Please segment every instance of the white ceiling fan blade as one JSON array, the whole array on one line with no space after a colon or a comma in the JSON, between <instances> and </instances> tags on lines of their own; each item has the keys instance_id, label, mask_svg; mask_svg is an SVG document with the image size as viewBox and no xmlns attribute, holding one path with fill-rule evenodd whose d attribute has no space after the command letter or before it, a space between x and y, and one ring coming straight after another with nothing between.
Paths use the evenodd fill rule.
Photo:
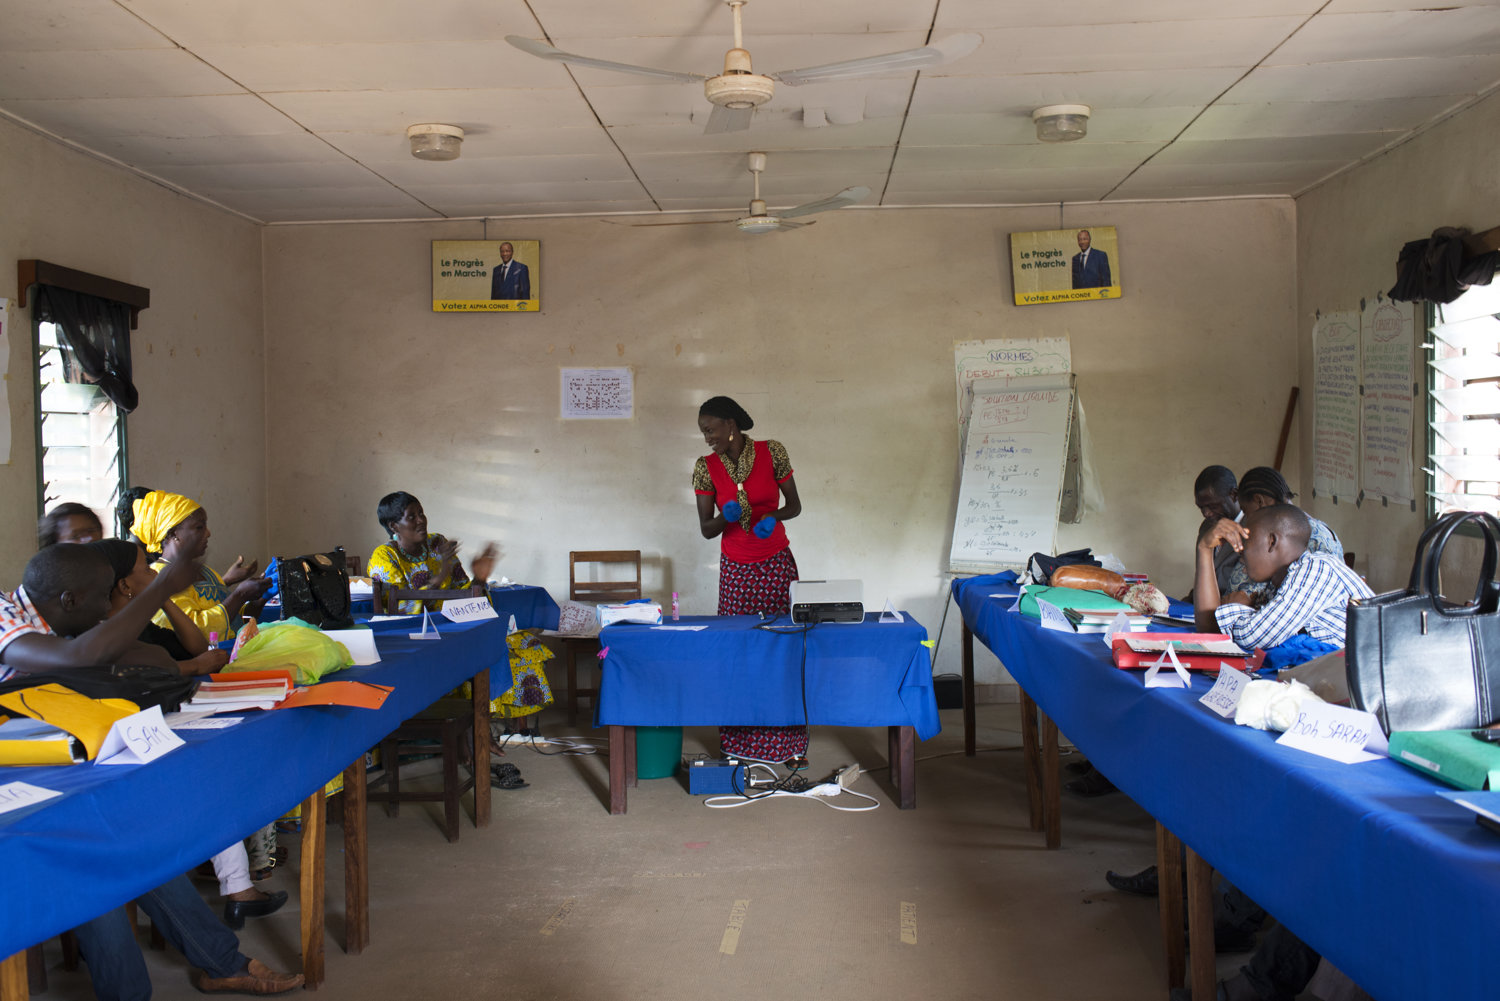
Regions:
<instances>
[{"instance_id":1,"label":"white ceiling fan blade","mask_svg":"<svg viewBox=\"0 0 1500 1001\"><path fill-rule=\"evenodd\" d=\"M941 65L954 61L974 51L982 41L982 36L977 33L961 33L919 48L795 70L772 72L765 75L778 82L793 86L810 83L843 80L894 72L909 72Z\"/></svg>"},{"instance_id":2,"label":"white ceiling fan blade","mask_svg":"<svg viewBox=\"0 0 1500 1001\"><path fill-rule=\"evenodd\" d=\"M783 219L816 213L839 208L862 201L870 195L870 188L863 186L853 186L825 199L800 205L777 213Z\"/></svg>"},{"instance_id":3,"label":"white ceiling fan blade","mask_svg":"<svg viewBox=\"0 0 1500 1001\"><path fill-rule=\"evenodd\" d=\"M704 130L704 135L720 134L729 132L747 130L750 126L755 108L733 109L714 105Z\"/></svg>"},{"instance_id":4,"label":"white ceiling fan blade","mask_svg":"<svg viewBox=\"0 0 1500 1001\"><path fill-rule=\"evenodd\" d=\"M799 228L815 224L817 220L811 220L807 222L789 222L783 217L779 218L779 223L775 231L778 231L795 228Z\"/></svg>"},{"instance_id":5,"label":"white ceiling fan blade","mask_svg":"<svg viewBox=\"0 0 1500 1001\"><path fill-rule=\"evenodd\" d=\"M508 35L505 40L514 47L542 59L642 76L681 82L700 82L707 79L706 75L638 66L564 52L542 42L516 35Z\"/></svg>"}]
</instances>

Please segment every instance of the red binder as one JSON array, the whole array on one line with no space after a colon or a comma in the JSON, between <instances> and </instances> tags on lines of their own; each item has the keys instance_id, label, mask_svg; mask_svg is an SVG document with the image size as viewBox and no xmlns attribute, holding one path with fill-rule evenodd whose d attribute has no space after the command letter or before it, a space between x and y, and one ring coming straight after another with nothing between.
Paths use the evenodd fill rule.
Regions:
<instances>
[{"instance_id":1,"label":"red binder","mask_svg":"<svg viewBox=\"0 0 1500 1001\"><path fill-rule=\"evenodd\" d=\"M1117 633L1111 644L1115 666L1122 669L1145 669L1161 657L1165 642L1176 644L1178 660L1190 670L1217 672L1222 661L1239 670L1252 671L1259 669L1266 653L1261 649L1248 653L1241 650L1235 655L1203 651L1201 647L1206 644L1234 644L1227 634L1170 633ZM1160 648L1147 651L1132 650L1129 645L1132 641L1155 645Z\"/></svg>"}]
</instances>

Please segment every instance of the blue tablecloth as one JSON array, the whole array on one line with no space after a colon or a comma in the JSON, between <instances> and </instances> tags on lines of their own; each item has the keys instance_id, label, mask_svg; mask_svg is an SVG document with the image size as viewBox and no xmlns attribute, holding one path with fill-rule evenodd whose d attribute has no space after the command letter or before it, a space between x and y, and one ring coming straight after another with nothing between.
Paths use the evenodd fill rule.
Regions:
<instances>
[{"instance_id":1,"label":"blue tablecloth","mask_svg":"<svg viewBox=\"0 0 1500 1001\"><path fill-rule=\"evenodd\" d=\"M990 577L955 581L952 589L967 624L1035 701L1104 774L1242 890L1381 1001L1449 1001L1497 996L1489 956L1500 928L1500 839L1475 825L1473 814L1436 795L1437 783L1391 760L1347 766L1275 744L1276 735L1233 725L1197 704L1209 684L1197 675L1194 690L1144 689L1141 672L1115 669L1100 636L1048 631L1008 610L1015 588Z\"/></svg>"},{"instance_id":2,"label":"blue tablecloth","mask_svg":"<svg viewBox=\"0 0 1500 1001\"><path fill-rule=\"evenodd\" d=\"M490 600L503 621L514 614L518 628L557 629L559 622L559 607L546 590L541 587L517 584L501 587L492 585L489 589ZM355 598L350 604L355 617L367 617L373 612L373 599L368 598ZM282 615L279 603L262 608L259 618L261 622L279 621Z\"/></svg>"},{"instance_id":3,"label":"blue tablecloth","mask_svg":"<svg viewBox=\"0 0 1500 1001\"><path fill-rule=\"evenodd\" d=\"M804 633L783 616L769 631L756 616L684 617L680 624L705 626L702 630L620 624L602 630L600 640L605 649L598 717L600 725L799 725L804 723L804 641L805 661L806 720L816 724L847 726L911 725L923 741L940 732L925 629L908 614L903 623L880 623L873 613L860 624L820 624Z\"/></svg>"},{"instance_id":4,"label":"blue tablecloth","mask_svg":"<svg viewBox=\"0 0 1500 1001\"><path fill-rule=\"evenodd\" d=\"M504 619L462 626L440 619L441 641L411 641L411 619L375 624L381 663L339 672L329 680L357 680L396 686L380 710L316 707L246 713L244 722L223 730L181 732L188 744L147 765L0 768L0 785L17 780L62 792L62 796L23 811L0 814L0 885L0 957L10 955L120 905L186 871L304 800L405 720L484 668L491 667L496 695L510 683Z\"/></svg>"}]
</instances>

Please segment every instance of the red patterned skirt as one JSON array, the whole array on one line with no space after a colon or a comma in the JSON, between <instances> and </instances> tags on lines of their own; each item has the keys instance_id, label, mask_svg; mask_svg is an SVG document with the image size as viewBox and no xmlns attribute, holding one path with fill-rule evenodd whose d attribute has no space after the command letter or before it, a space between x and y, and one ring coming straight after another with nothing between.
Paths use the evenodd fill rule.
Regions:
<instances>
[{"instance_id":1,"label":"red patterned skirt","mask_svg":"<svg viewBox=\"0 0 1500 1001\"><path fill-rule=\"evenodd\" d=\"M790 612L789 584L798 579L798 569L789 547L759 563L741 563L721 556L718 615L758 614L781 615ZM806 755L809 740L807 728L803 726L782 727L749 726L720 728L721 751L726 755L776 762Z\"/></svg>"}]
</instances>

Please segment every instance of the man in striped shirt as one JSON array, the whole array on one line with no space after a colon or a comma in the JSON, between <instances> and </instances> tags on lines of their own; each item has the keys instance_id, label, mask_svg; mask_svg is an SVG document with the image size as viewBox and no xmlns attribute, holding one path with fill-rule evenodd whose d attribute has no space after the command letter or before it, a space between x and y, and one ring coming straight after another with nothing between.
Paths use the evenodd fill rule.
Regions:
<instances>
[{"instance_id":1,"label":"man in striped shirt","mask_svg":"<svg viewBox=\"0 0 1500 1001\"><path fill-rule=\"evenodd\" d=\"M1312 528L1306 514L1291 504L1278 504L1259 510L1238 524L1220 520L1199 541L1196 554L1195 615L1199 631L1227 633L1242 649L1265 649L1285 642L1300 633L1307 633L1312 639L1341 646L1345 641L1347 607L1350 599L1369 597L1374 593L1357 575L1334 556L1306 551ZM1254 581L1269 581L1276 586L1275 594L1263 608L1253 609L1248 596L1238 591L1221 599L1214 569L1214 549L1222 543L1241 553L1247 574Z\"/></svg>"}]
</instances>

